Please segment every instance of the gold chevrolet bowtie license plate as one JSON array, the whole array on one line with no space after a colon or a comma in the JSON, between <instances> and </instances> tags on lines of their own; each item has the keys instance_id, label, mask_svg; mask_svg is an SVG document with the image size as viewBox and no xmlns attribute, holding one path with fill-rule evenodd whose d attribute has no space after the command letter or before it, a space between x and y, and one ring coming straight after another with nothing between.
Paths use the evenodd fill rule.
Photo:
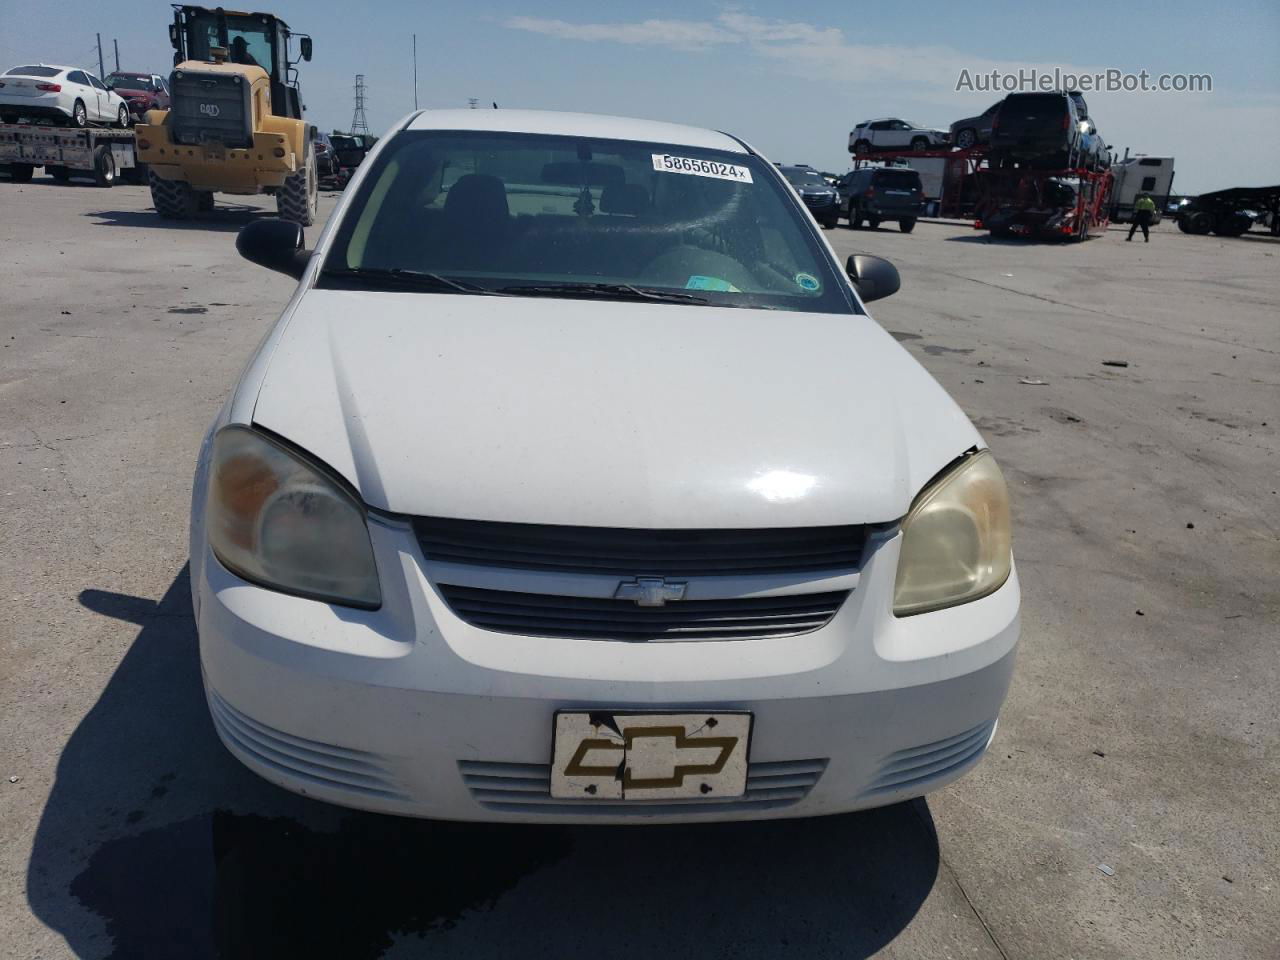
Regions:
<instances>
[{"instance_id":1,"label":"gold chevrolet bowtie license plate","mask_svg":"<svg viewBox=\"0 0 1280 960\"><path fill-rule=\"evenodd\" d=\"M690 798L727 799L741 796L745 793L751 716L746 713L679 713L559 712L555 718L551 795L557 799L650 800Z\"/></svg>"}]
</instances>

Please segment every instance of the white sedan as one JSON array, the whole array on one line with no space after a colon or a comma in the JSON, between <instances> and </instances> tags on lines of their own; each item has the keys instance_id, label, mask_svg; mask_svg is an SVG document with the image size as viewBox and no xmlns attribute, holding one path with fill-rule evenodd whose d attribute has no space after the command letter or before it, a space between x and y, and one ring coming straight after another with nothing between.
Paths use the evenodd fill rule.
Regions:
<instances>
[{"instance_id":1,"label":"white sedan","mask_svg":"<svg viewBox=\"0 0 1280 960\"><path fill-rule=\"evenodd\" d=\"M20 120L56 119L80 128L95 123L113 124L120 127L127 127L131 121L128 104L122 97L107 88L101 80L87 71L73 67L38 64L13 67L0 76L0 121L10 123Z\"/></svg>"},{"instance_id":2,"label":"white sedan","mask_svg":"<svg viewBox=\"0 0 1280 960\"><path fill-rule=\"evenodd\" d=\"M202 442L194 485L190 572L206 697L222 743L249 768L283 787L340 805L432 818L548 822L706 821L828 814L895 803L938 788L972 769L990 744L1013 669L1020 615L1005 481L980 436L942 387L864 311L864 303L898 290L898 271L878 257L852 256L844 268L777 168L729 134L660 123L557 113L464 110L414 113L375 146L311 251L296 224L264 219L244 227L236 244L246 258L298 278L298 288Z\"/></svg>"}]
</instances>

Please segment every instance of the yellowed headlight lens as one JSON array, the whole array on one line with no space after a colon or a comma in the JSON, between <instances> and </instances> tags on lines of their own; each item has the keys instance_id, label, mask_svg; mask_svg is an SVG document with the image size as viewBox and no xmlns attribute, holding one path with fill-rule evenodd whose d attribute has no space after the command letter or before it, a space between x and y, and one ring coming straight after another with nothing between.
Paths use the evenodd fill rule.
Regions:
<instances>
[{"instance_id":1,"label":"yellowed headlight lens","mask_svg":"<svg viewBox=\"0 0 1280 960\"><path fill-rule=\"evenodd\" d=\"M380 585L363 507L345 488L288 448L251 429L235 425L221 430L214 439L206 517L207 538L222 565L244 578L275 589L352 606L377 607L381 602Z\"/></svg>"},{"instance_id":2,"label":"yellowed headlight lens","mask_svg":"<svg viewBox=\"0 0 1280 960\"><path fill-rule=\"evenodd\" d=\"M992 593L1005 583L1011 572L1011 523L1008 494L1004 478L991 453L985 449L967 458L921 493L902 523L902 536L894 598L894 614L900 617L966 603Z\"/></svg>"}]
</instances>

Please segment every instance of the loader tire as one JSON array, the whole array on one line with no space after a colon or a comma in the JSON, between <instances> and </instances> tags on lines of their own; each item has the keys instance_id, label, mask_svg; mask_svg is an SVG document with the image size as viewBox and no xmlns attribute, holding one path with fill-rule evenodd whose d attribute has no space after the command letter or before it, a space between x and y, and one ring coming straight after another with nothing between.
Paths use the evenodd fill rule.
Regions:
<instances>
[{"instance_id":1,"label":"loader tire","mask_svg":"<svg viewBox=\"0 0 1280 960\"><path fill-rule=\"evenodd\" d=\"M166 219L188 219L196 213L198 202L197 193L189 184L184 181L162 179L150 170L148 174L153 205L160 216Z\"/></svg>"},{"instance_id":2,"label":"loader tire","mask_svg":"<svg viewBox=\"0 0 1280 960\"><path fill-rule=\"evenodd\" d=\"M318 197L318 181L313 144L308 138L304 166L287 178L276 194L278 214L282 219L297 223L303 226L311 226L315 223Z\"/></svg>"}]
</instances>

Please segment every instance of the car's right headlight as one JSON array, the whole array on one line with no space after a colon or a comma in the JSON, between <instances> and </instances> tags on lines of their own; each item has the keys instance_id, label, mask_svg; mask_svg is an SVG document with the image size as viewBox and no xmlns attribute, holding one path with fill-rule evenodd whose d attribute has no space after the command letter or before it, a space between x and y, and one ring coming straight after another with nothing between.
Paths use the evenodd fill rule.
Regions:
<instances>
[{"instance_id":1,"label":"car's right headlight","mask_svg":"<svg viewBox=\"0 0 1280 960\"><path fill-rule=\"evenodd\" d=\"M359 500L315 464L256 430L235 425L224 428L214 437L206 511L206 529L209 542L220 563L243 578L280 591L356 607L376 608L381 605L380 587L364 509Z\"/></svg>"},{"instance_id":2,"label":"car's right headlight","mask_svg":"<svg viewBox=\"0 0 1280 960\"><path fill-rule=\"evenodd\" d=\"M923 490L916 499L901 526L902 537L894 596L894 615L906 616L944 608L982 598L1003 586L1011 572L1011 524L1008 493L1004 478L989 450L983 450L966 457Z\"/></svg>"}]
</instances>

